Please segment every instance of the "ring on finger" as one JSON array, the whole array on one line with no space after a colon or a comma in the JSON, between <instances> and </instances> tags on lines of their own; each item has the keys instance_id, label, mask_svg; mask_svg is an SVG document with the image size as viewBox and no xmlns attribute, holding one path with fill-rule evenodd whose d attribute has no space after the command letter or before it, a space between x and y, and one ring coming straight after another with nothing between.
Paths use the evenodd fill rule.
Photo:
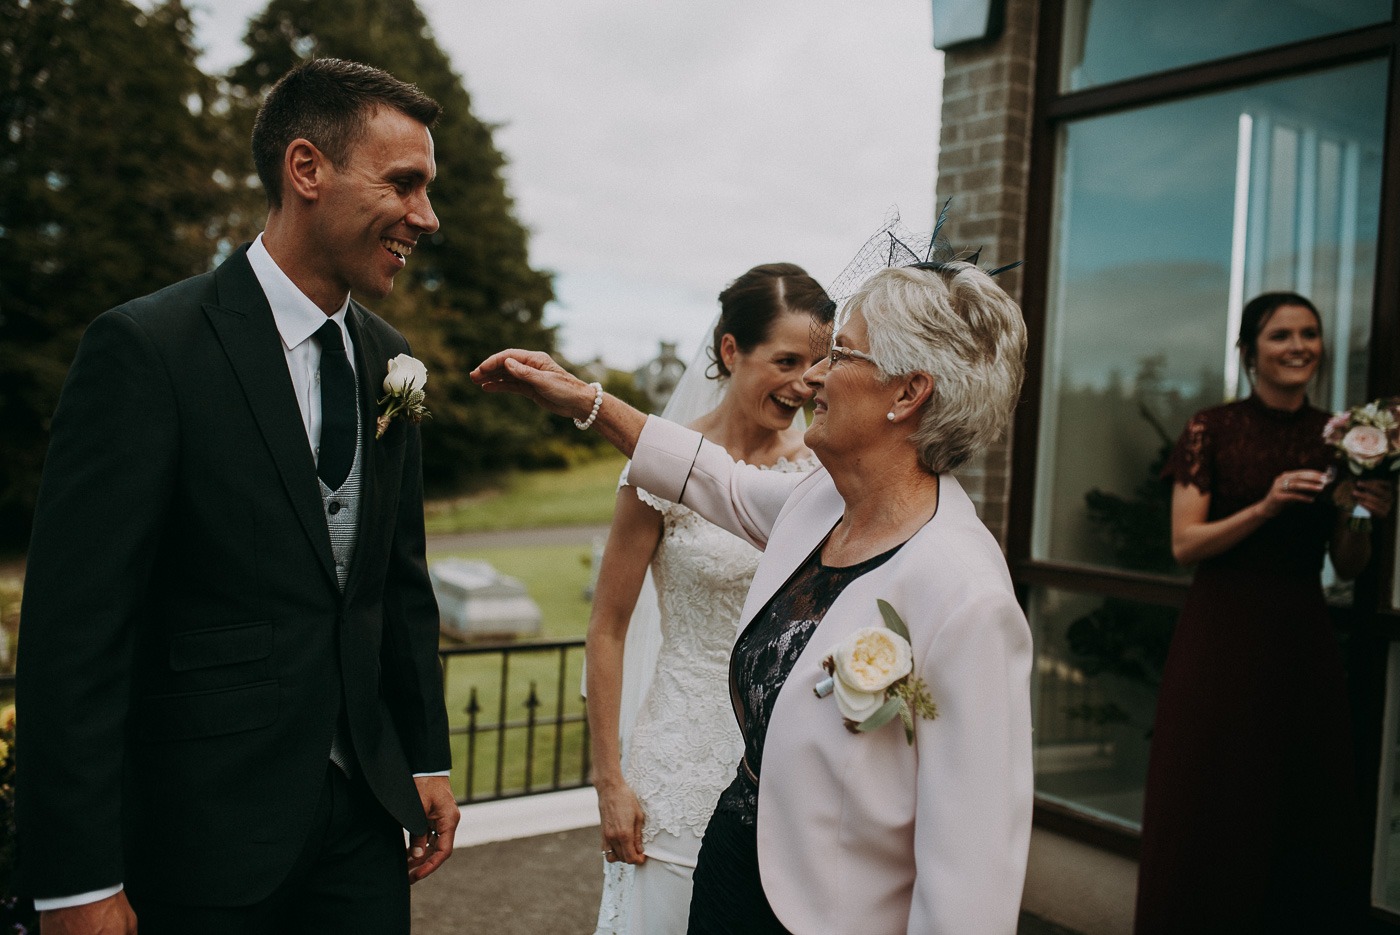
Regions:
<instances>
[{"instance_id":1,"label":"ring on finger","mask_svg":"<svg viewBox=\"0 0 1400 935\"><path fill-rule=\"evenodd\" d=\"M1285 478L1282 485L1282 490L1289 490L1291 483L1291 479Z\"/></svg>"}]
</instances>

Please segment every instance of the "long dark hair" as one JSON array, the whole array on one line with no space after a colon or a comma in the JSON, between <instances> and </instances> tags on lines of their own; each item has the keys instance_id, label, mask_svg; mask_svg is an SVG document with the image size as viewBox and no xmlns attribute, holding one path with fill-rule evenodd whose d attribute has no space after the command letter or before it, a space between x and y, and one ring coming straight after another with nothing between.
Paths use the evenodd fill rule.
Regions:
<instances>
[{"instance_id":1,"label":"long dark hair","mask_svg":"<svg viewBox=\"0 0 1400 935\"><path fill-rule=\"evenodd\" d=\"M807 313L819 324L833 321L835 307L822 287L802 267L789 263L772 263L755 266L730 284L719 295L721 312L712 336L711 356L720 377L731 376L720 351L723 335L730 334L741 351L748 352L768 338L775 320L783 313Z\"/></svg>"}]
</instances>

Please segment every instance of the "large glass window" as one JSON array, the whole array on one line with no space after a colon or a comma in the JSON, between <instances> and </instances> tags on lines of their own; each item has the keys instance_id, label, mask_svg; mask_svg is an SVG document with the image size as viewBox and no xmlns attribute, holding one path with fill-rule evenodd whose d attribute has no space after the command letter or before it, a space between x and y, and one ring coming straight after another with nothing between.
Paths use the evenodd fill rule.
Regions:
<instances>
[{"instance_id":1,"label":"large glass window","mask_svg":"<svg viewBox=\"0 0 1400 935\"><path fill-rule=\"evenodd\" d=\"M1054 589L1033 590L1029 613L1037 652L1034 676L1036 786L1038 795L1128 827L1140 826L1146 764L1157 691L1176 614L1174 610L1094 594L1080 594Z\"/></svg>"},{"instance_id":2,"label":"large glass window","mask_svg":"<svg viewBox=\"0 0 1400 935\"><path fill-rule=\"evenodd\" d=\"M1169 488L1155 479L1166 452L1191 412L1247 392L1232 345L1241 305L1260 290L1292 289L1310 296L1322 311L1331 361L1312 397L1318 405L1335 407L1362 401L1375 264L1387 63L1374 61L1223 93L1071 122L1063 128L1046 309L1046 345L1032 547L1035 559L1146 572L1176 572L1167 545Z\"/></svg>"},{"instance_id":3,"label":"large glass window","mask_svg":"<svg viewBox=\"0 0 1400 935\"><path fill-rule=\"evenodd\" d=\"M1067 0L1065 7L1065 39L1061 83L1064 90L1077 90L1379 23L1391 18L1391 0L1174 0L1170 3L1152 3L1139 0Z\"/></svg>"}]
</instances>

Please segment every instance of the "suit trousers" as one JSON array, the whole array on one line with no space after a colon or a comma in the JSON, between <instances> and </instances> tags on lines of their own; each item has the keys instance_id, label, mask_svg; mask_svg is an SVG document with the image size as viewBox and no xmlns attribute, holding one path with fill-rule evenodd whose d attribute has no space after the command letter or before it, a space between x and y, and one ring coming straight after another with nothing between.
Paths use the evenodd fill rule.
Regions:
<instances>
[{"instance_id":1,"label":"suit trousers","mask_svg":"<svg viewBox=\"0 0 1400 935\"><path fill-rule=\"evenodd\" d=\"M142 935L404 935L410 932L410 904L404 833L398 822L379 804L361 777L352 778L328 762L326 777L307 841L287 878L265 900L248 906L194 906L147 899L139 892L128 892ZM198 842L171 842L170 860L179 860L181 845Z\"/></svg>"}]
</instances>

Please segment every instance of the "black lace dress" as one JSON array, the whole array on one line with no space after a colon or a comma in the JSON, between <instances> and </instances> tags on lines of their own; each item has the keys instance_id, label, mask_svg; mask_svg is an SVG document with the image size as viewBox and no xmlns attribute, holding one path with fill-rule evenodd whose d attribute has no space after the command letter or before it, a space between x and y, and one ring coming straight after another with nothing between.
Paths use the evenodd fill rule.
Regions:
<instances>
[{"instance_id":1,"label":"black lace dress","mask_svg":"<svg viewBox=\"0 0 1400 935\"><path fill-rule=\"evenodd\" d=\"M898 551L898 547L853 566L829 567L821 564L819 547L742 633L731 658L730 682L744 736L744 758L733 781L721 795L703 838L694 873L688 928L689 935L784 935L786 931L769 907L760 881L757 848L758 781L766 732L778 694L821 620L844 588L854 580L880 566Z\"/></svg>"},{"instance_id":2,"label":"black lace dress","mask_svg":"<svg viewBox=\"0 0 1400 935\"><path fill-rule=\"evenodd\" d=\"M1360 900L1345 881L1357 878L1359 818L1353 793L1349 714L1338 644L1327 614L1319 576L1335 517L1329 489L1312 504L1292 504L1229 551L1199 563L1173 638L1158 701L1146 788L1136 925L1136 935L1221 933L1344 932ZM1287 469L1325 470L1334 460L1320 438L1328 413L1308 406L1292 413L1272 410L1254 398L1201 411L1187 424L1163 476L1210 493L1209 520L1222 519L1263 498L1277 475Z\"/></svg>"}]
</instances>

